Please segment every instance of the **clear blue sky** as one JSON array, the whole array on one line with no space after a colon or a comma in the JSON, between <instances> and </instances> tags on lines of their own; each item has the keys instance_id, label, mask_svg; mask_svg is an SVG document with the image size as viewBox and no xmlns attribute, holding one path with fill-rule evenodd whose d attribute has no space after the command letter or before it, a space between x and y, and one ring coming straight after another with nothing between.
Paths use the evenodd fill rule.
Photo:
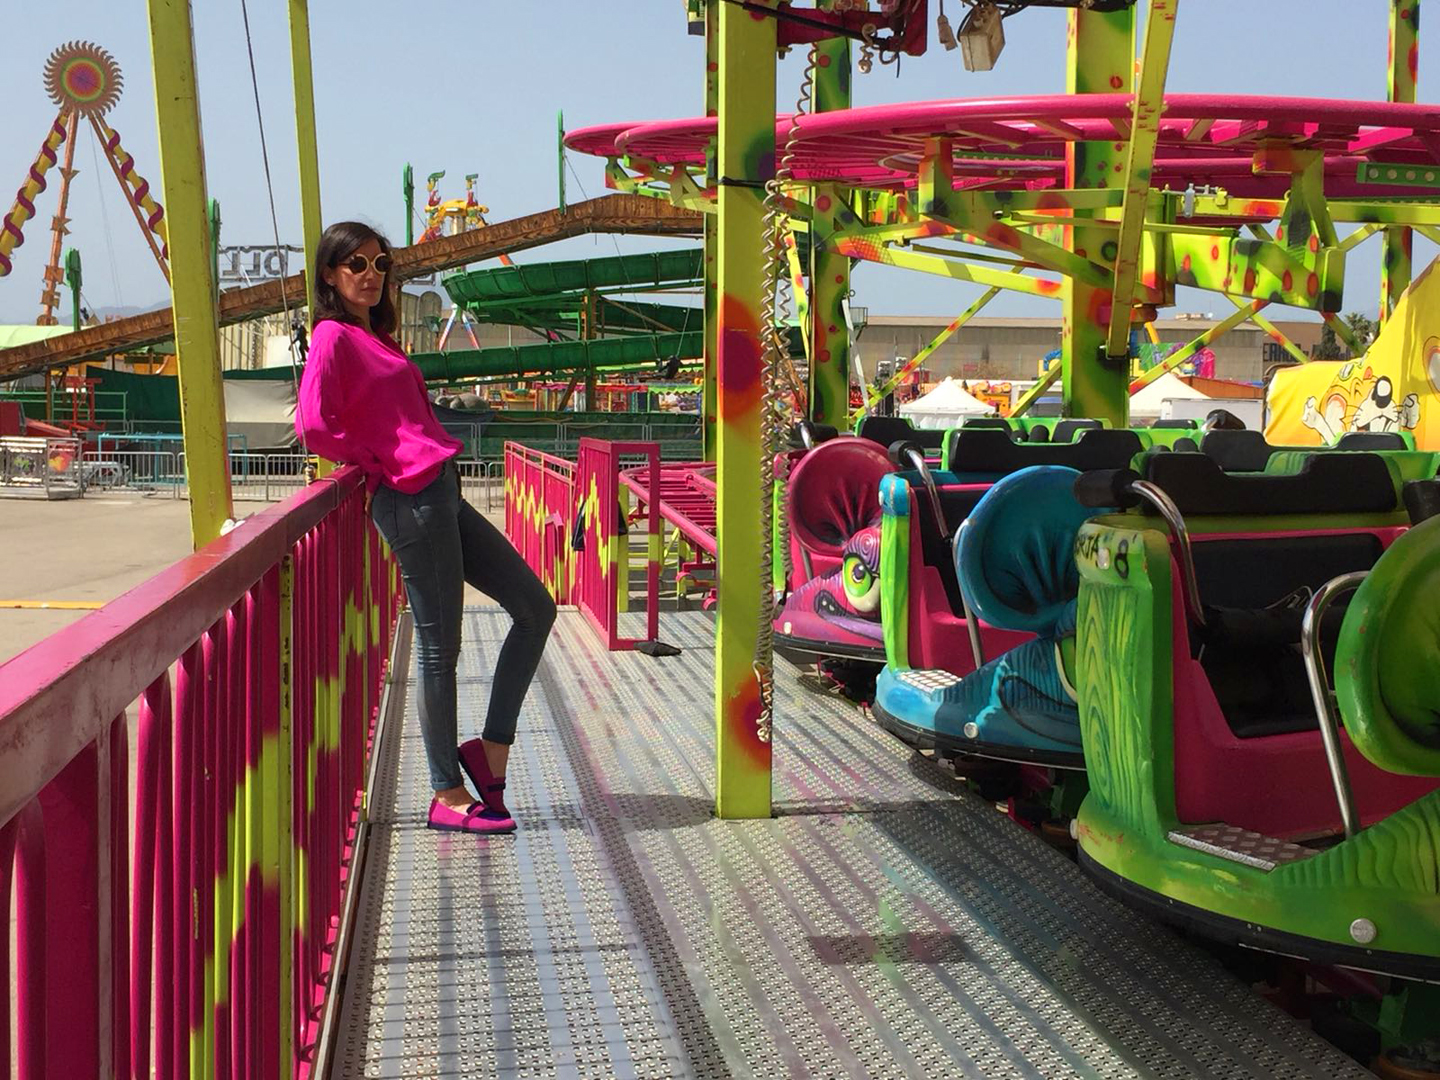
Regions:
<instances>
[{"instance_id":1,"label":"clear blue sky","mask_svg":"<svg viewBox=\"0 0 1440 1080\"><path fill-rule=\"evenodd\" d=\"M382 3L377 0L311 0L323 204L327 219L362 217L403 240L402 166L411 161L418 178L443 167L446 196L459 194L464 173L479 172L479 194L496 220L553 207L556 200L555 112L564 108L567 126L692 115L702 106L702 43L686 34L682 0ZM1258 92L1364 99L1384 99L1388 0L1183 0L1168 85L1173 91ZM68 39L90 39L112 51L126 75L125 95L108 118L155 189L160 183L146 14L143 0L69 0L62 4L27 4L25 18L11 21L0 82L0 192L18 187L55 113L40 80L44 59ZM267 243L271 234L239 0L206 0L194 6L209 190L222 204L225 243ZM1038 9L1006 20L1007 47L993 73L966 73L958 56L935 47L926 56L855 78L855 103L1064 91L1064 12ZM92 306L150 306L167 298L167 291L106 166L82 131L72 203L72 242L85 257L86 297ZM286 5L280 0L250 0L250 13L282 240L300 242ZM865 266L855 274L856 301L878 314L954 314L973 300L976 289L904 271ZM57 186L52 183L0 290L0 323L34 321ZM1378 287L1378 246L1373 239L1351 253L1346 308L1372 312ZM658 246L654 240L600 237L575 240L520 258L583 257ZM1422 22L1420 98L1440 98L1440 40L1430 47ZM1058 304L1015 296L995 300L988 313L1058 315ZM593 196L604 188L599 160L570 155L580 184ZM791 104L801 59L797 51L782 64L780 102ZM1182 289L1180 310L1228 310L1223 301ZM1434 255L1434 248L1417 238L1417 266ZM572 176L571 198L582 197Z\"/></svg>"}]
</instances>

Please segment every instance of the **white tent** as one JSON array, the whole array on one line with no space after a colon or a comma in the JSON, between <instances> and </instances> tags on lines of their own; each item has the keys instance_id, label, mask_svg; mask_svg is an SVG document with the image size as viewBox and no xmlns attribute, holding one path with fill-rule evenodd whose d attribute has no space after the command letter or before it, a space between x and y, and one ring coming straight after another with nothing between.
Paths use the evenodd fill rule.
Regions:
<instances>
[{"instance_id":1,"label":"white tent","mask_svg":"<svg viewBox=\"0 0 1440 1080\"><path fill-rule=\"evenodd\" d=\"M1162 416L1164 403L1168 400L1210 400L1207 394L1195 389L1172 372L1168 372L1130 397L1130 417L1138 419L1155 419Z\"/></svg>"},{"instance_id":2,"label":"white tent","mask_svg":"<svg viewBox=\"0 0 1440 1080\"><path fill-rule=\"evenodd\" d=\"M899 406L898 411L901 416L909 419L914 427L925 429L942 429L958 425L964 418L992 414L992 408L968 393L961 383L948 376L931 391L917 399Z\"/></svg>"}]
</instances>

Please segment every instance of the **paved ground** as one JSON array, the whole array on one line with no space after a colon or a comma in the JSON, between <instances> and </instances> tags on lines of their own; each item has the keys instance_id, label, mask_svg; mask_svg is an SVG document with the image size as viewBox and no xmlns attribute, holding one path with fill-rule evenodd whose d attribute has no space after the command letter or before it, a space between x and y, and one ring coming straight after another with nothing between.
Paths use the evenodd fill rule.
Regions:
<instances>
[{"instance_id":1,"label":"paved ground","mask_svg":"<svg viewBox=\"0 0 1440 1080\"><path fill-rule=\"evenodd\" d=\"M15 499L0 500L0 542L5 556L0 561L0 600L109 602L190 553L189 503L166 496L111 494L55 502ZM37 610L0 607L0 664L88 612L84 610ZM246 516L262 511L267 503L237 502L238 513ZM483 603L480 594L468 590L467 603ZM503 528L503 513L487 515ZM471 495L472 503L483 506L483 500Z\"/></svg>"},{"instance_id":2,"label":"paved ground","mask_svg":"<svg viewBox=\"0 0 1440 1080\"><path fill-rule=\"evenodd\" d=\"M94 496L81 499L52 502L11 499L0 502L0 538L6 557L0 561L0 600L110 601L190 552L188 503L166 497ZM0 663L87 613L82 611L17 610L0 607Z\"/></svg>"}]
</instances>

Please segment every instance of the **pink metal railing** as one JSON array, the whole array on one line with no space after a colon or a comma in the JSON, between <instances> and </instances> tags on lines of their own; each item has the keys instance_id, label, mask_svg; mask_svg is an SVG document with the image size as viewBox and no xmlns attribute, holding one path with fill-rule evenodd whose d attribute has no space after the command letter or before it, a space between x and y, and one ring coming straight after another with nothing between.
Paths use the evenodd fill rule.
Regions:
<instances>
[{"instance_id":1,"label":"pink metal railing","mask_svg":"<svg viewBox=\"0 0 1440 1080\"><path fill-rule=\"evenodd\" d=\"M311 1071L364 788L364 772L400 597L399 574L367 520L359 472L349 467L244 522L238 529L0 667L0 928L8 927L14 877L18 948L13 958L0 931L0 1076L43 1077L308 1077ZM130 788L126 709L139 698L135 785Z\"/></svg>"},{"instance_id":2,"label":"pink metal railing","mask_svg":"<svg viewBox=\"0 0 1440 1080\"><path fill-rule=\"evenodd\" d=\"M661 481L658 444L651 442L620 443L582 437L579 446L579 461L574 463L510 442L505 447L506 533L514 545L559 603L576 603L613 650L629 649L658 635L658 600L661 553L661 514L646 511L643 516L649 523L647 555L647 637L634 639L619 637L619 612L628 605L629 545L621 530L621 458L643 458L646 463L635 471L649 478L626 484L641 493L644 507L660 506ZM573 544L578 535L582 542L578 551Z\"/></svg>"},{"instance_id":3,"label":"pink metal railing","mask_svg":"<svg viewBox=\"0 0 1440 1080\"><path fill-rule=\"evenodd\" d=\"M569 532L576 502L575 485L575 463L507 441L504 456L505 525L508 538L546 586L557 603L571 603L574 564Z\"/></svg>"},{"instance_id":4,"label":"pink metal railing","mask_svg":"<svg viewBox=\"0 0 1440 1080\"><path fill-rule=\"evenodd\" d=\"M575 569L575 598L578 606L601 634L611 651L629 649L658 637L658 605L661 546L661 515L654 510L660 503L661 478L658 443L627 443L581 438L577 468L578 498L575 514L583 522L583 550L578 553ZM629 540L620 527L622 519L620 472L622 457L645 457L646 493L647 548L646 637L625 639L619 636L619 614L622 596L628 598L630 565Z\"/></svg>"}]
</instances>

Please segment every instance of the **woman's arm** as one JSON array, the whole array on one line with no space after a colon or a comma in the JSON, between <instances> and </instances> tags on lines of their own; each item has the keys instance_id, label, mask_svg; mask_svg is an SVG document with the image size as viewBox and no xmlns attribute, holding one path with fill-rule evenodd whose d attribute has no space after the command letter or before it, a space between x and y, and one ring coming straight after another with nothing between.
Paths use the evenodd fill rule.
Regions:
<instances>
[{"instance_id":1,"label":"woman's arm","mask_svg":"<svg viewBox=\"0 0 1440 1080\"><path fill-rule=\"evenodd\" d=\"M299 391L295 420L296 433L310 450L332 461L365 465L374 457L364 449L362 434L352 430L346 419L347 384L340 372L344 370L343 355L346 345L343 337L322 323L314 333Z\"/></svg>"}]
</instances>

